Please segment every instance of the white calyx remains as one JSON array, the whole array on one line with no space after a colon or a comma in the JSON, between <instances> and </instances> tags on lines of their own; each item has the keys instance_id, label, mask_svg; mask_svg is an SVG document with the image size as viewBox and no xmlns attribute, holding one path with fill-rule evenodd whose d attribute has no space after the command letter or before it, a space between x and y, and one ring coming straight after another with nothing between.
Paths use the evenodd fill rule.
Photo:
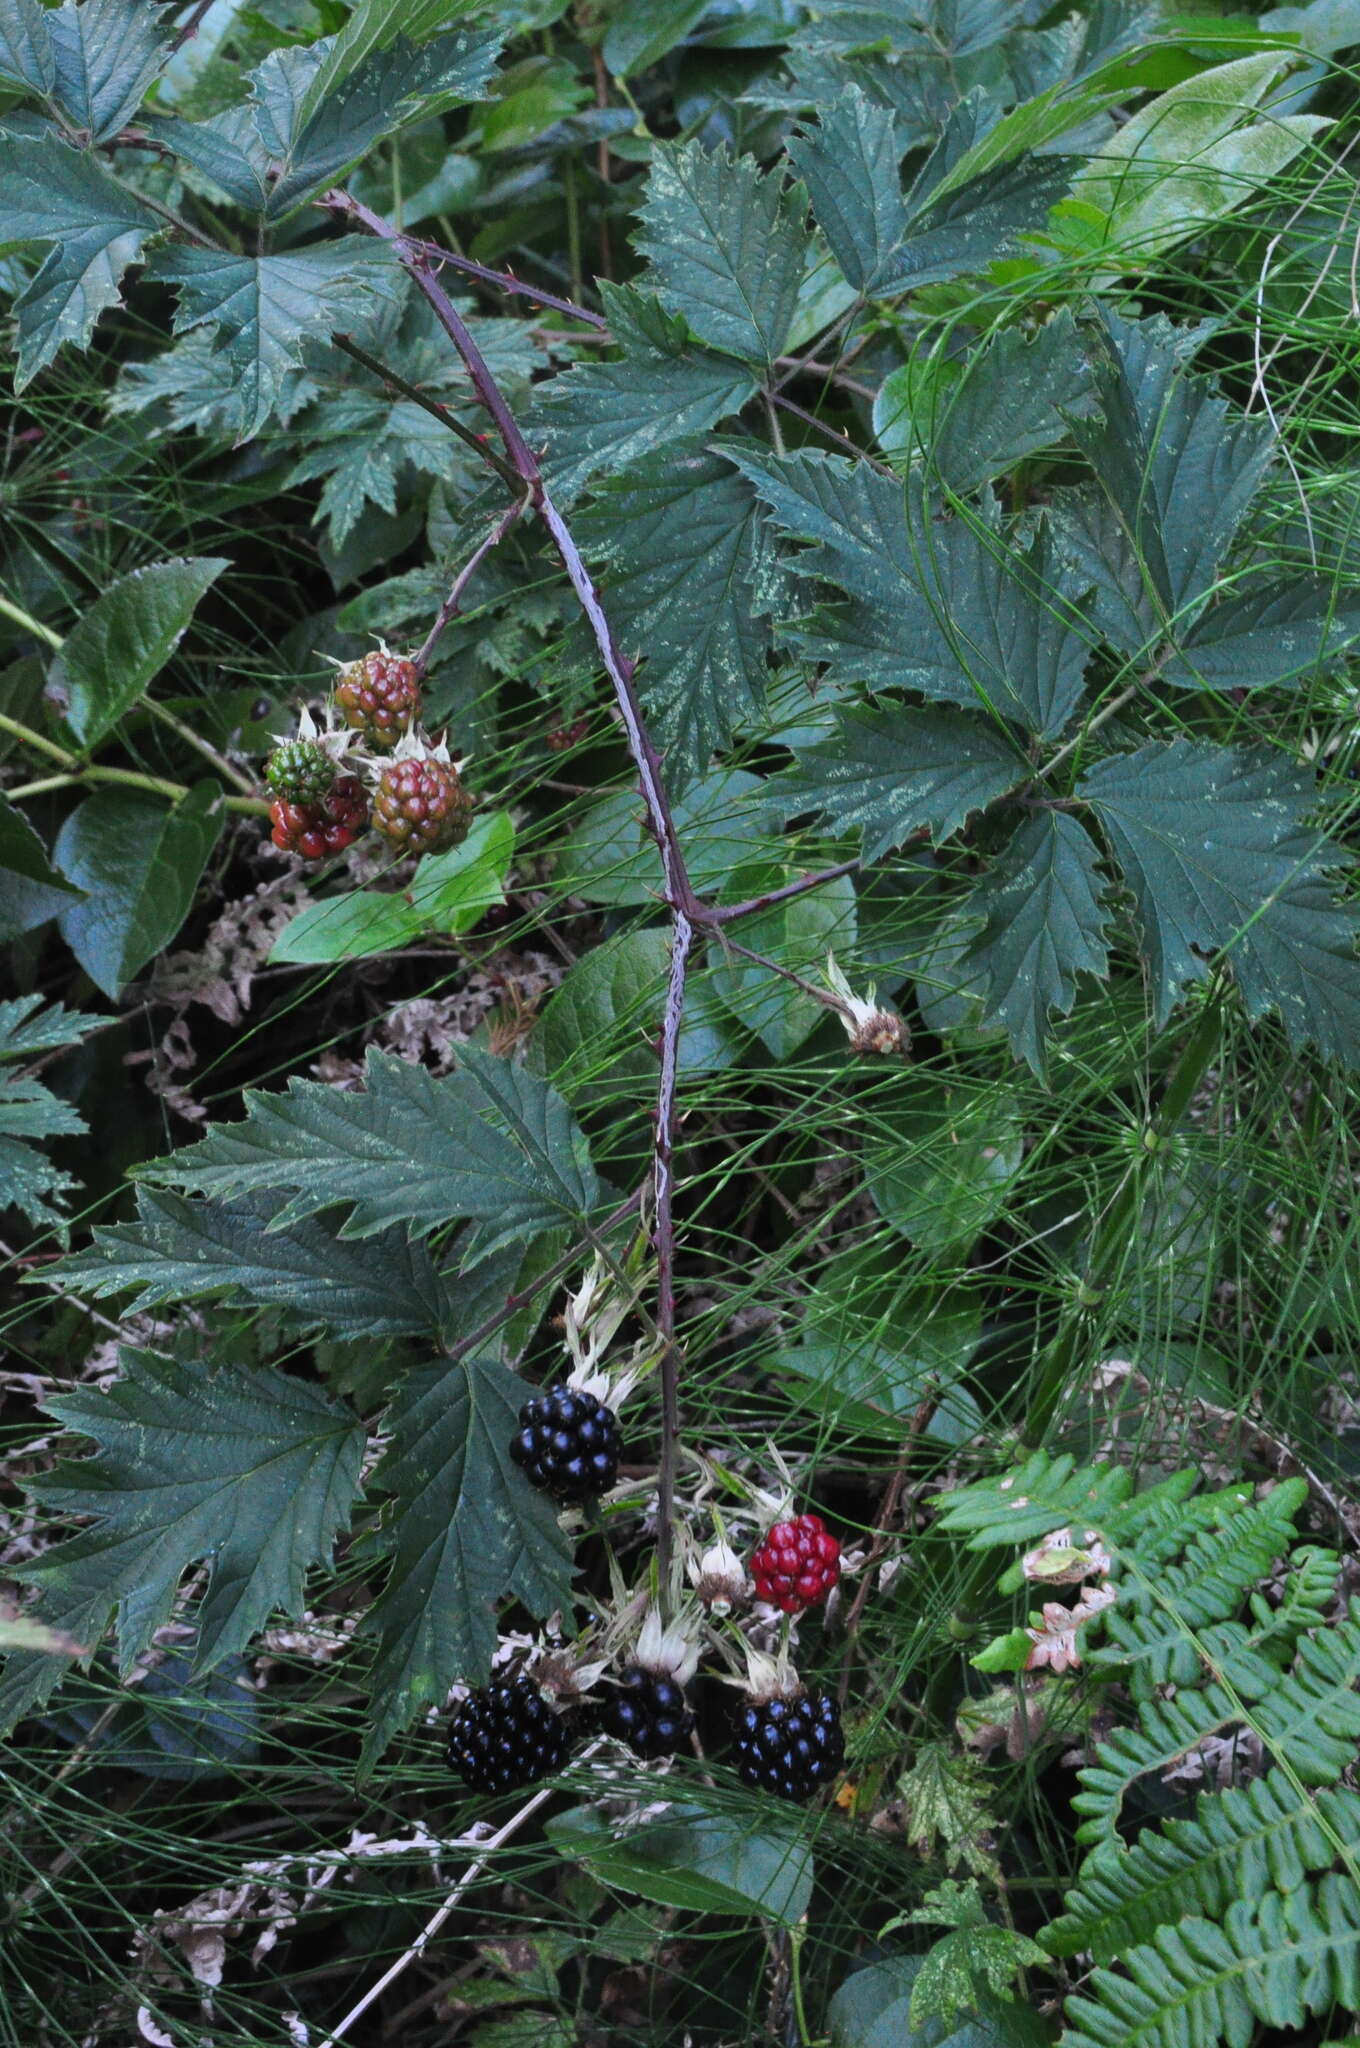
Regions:
<instances>
[{"instance_id":1,"label":"white calyx remains","mask_svg":"<svg viewBox=\"0 0 1360 2048\"><path fill-rule=\"evenodd\" d=\"M643 1376L649 1363L644 1345L636 1347L632 1361L607 1369L601 1361L633 1305L631 1297L626 1298L613 1271L597 1253L577 1290L567 1298L564 1314L564 1335L571 1366L566 1383L571 1390L588 1394L616 1411Z\"/></svg>"},{"instance_id":2,"label":"white calyx remains","mask_svg":"<svg viewBox=\"0 0 1360 2048\"><path fill-rule=\"evenodd\" d=\"M906 1050L909 1041L907 1028L902 1018L892 1010L878 1004L874 985L869 986L867 997L856 996L843 972L829 952L824 976L831 991L828 1005L837 1011L855 1052L885 1055Z\"/></svg>"}]
</instances>

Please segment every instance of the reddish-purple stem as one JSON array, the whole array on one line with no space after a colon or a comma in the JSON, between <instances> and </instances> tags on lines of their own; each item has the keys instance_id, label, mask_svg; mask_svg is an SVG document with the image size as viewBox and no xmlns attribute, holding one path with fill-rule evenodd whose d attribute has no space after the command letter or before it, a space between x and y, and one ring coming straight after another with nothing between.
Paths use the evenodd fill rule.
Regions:
<instances>
[{"instance_id":1,"label":"reddish-purple stem","mask_svg":"<svg viewBox=\"0 0 1360 2048\"><path fill-rule=\"evenodd\" d=\"M716 928L800 896L835 880L860 871L860 860L851 860L804 877L734 906L701 906L695 921Z\"/></svg>"},{"instance_id":2,"label":"reddish-purple stem","mask_svg":"<svg viewBox=\"0 0 1360 2048\"><path fill-rule=\"evenodd\" d=\"M412 246L418 248L434 262L447 264L464 274L496 287L507 294L525 296L540 305L560 312L605 332L609 325L601 315L518 277L513 272L496 270L434 243L412 241Z\"/></svg>"},{"instance_id":3,"label":"reddish-purple stem","mask_svg":"<svg viewBox=\"0 0 1360 2048\"><path fill-rule=\"evenodd\" d=\"M528 507L530 500L527 494L509 506L496 522L457 575L434 621L425 641L412 659L418 674L424 675L439 640L453 618L459 613L465 592L482 561L502 540Z\"/></svg>"}]
</instances>

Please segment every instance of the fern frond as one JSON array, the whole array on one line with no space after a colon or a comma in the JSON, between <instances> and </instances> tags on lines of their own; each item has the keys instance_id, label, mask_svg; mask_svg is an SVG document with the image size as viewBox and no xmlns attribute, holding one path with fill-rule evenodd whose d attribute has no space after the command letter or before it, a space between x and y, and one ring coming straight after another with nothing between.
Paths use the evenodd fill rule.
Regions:
<instances>
[{"instance_id":1,"label":"fern frond","mask_svg":"<svg viewBox=\"0 0 1360 2048\"><path fill-rule=\"evenodd\" d=\"M1303 1781L1323 1785L1336 1779L1344 1768L1355 1761L1356 1744L1360 1739L1360 1695L1355 1688L1360 1679L1360 1604L1351 1602L1347 1621L1299 1641L1295 1661L1287 1677L1263 1701L1251 1723L1276 1755L1289 1762Z\"/></svg>"},{"instance_id":2,"label":"fern frond","mask_svg":"<svg viewBox=\"0 0 1360 2048\"><path fill-rule=\"evenodd\" d=\"M942 1526L952 1533L968 1536L968 1548L979 1550L1035 1540L1067 1522L1102 1532L1113 1510L1126 1500L1133 1487L1128 1470L1110 1465L1080 1468L1069 1454L1055 1457L1037 1451L1025 1464L1002 1476L974 1482L940 1496L937 1504ZM1177 1476L1187 1481L1185 1492L1196 1482L1194 1473Z\"/></svg>"},{"instance_id":3,"label":"fern frond","mask_svg":"<svg viewBox=\"0 0 1360 2048\"><path fill-rule=\"evenodd\" d=\"M1234 1900L1295 1891L1310 1873L1328 1869L1336 1857L1338 1843L1347 1850L1360 1846L1360 1795L1344 1787L1302 1794L1283 1771L1276 1770L1249 1784L1202 1800L1194 1819L1167 1821L1161 1830L1145 1829L1131 1850L1106 1840L1086 1859L1064 1915L1044 1930L1043 1943L1057 1957L1089 1950L1098 1964L1110 1964L1116 1956L1152 1940L1158 1927L1192 1911L1210 1919L1222 1918Z\"/></svg>"},{"instance_id":4,"label":"fern frond","mask_svg":"<svg viewBox=\"0 0 1360 2048\"><path fill-rule=\"evenodd\" d=\"M1085 1995L1069 1999L1064 2048L1208 2048L1222 2040L1231 2048L1249 2048L1259 2022L1278 2028L1298 2028L1309 2014L1326 2012L1334 2003L1354 2010L1360 1997L1360 1892L1349 1878L1330 1875L1283 1896L1271 1891L1262 1900L1235 1900L1219 1925L1199 1916L1160 1926L1153 1941L1132 1950L1125 1959L1125 1975L1097 1968Z\"/></svg>"}]
</instances>

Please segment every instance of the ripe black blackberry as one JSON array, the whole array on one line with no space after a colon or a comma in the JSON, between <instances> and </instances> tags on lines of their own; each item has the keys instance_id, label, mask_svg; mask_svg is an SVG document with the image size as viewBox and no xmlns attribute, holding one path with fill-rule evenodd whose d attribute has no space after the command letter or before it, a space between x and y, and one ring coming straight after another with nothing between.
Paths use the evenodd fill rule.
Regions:
<instances>
[{"instance_id":1,"label":"ripe black blackberry","mask_svg":"<svg viewBox=\"0 0 1360 2048\"><path fill-rule=\"evenodd\" d=\"M803 1801L837 1774L845 1753L838 1706L830 1694L802 1692L768 1698L747 1698L736 1716L736 1770L745 1784L791 1800Z\"/></svg>"},{"instance_id":2,"label":"ripe black blackberry","mask_svg":"<svg viewBox=\"0 0 1360 2048\"><path fill-rule=\"evenodd\" d=\"M571 1749L569 1731L535 1685L523 1678L472 1691L460 1706L452 1724L448 1755L452 1767L472 1790L485 1793L501 1793L523 1788L562 1769Z\"/></svg>"},{"instance_id":3,"label":"ripe black blackberry","mask_svg":"<svg viewBox=\"0 0 1360 2048\"><path fill-rule=\"evenodd\" d=\"M565 1501L579 1501L608 1490L616 1479L622 1448L615 1411L593 1394L563 1386L533 1396L520 1410L518 1429L510 1444L510 1454L533 1485Z\"/></svg>"},{"instance_id":4,"label":"ripe black blackberry","mask_svg":"<svg viewBox=\"0 0 1360 2048\"><path fill-rule=\"evenodd\" d=\"M599 1722L606 1732L620 1740L639 1758L649 1760L673 1754L687 1745L694 1723L681 1685L669 1673L651 1670L639 1664L624 1668L602 1705Z\"/></svg>"}]
</instances>

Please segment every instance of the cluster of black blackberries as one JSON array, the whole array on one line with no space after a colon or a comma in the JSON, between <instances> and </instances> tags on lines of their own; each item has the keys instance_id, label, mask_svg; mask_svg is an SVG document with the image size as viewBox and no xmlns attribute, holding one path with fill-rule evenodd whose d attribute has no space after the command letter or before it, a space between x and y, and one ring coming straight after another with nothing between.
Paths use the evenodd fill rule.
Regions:
<instances>
[{"instance_id":1,"label":"cluster of black blackberries","mask_svg":"<svg viewBox=\"0 0 1360 2048\"><path fill-rule=\"evenodd\" d=\"M471 1790L501 1794L524 1788L564 1768L573 1742L568 1725L530 1680L521 1678L472 1692L457 1710L450 1739L449 1761ZM735 1721L737 1771L747 1785L801 1803L836 1775L845 1751L838 1707L828 1693L802 1693L742 1703ZM597 1723L644 1761L679 1752L688 1742L694 1723L681 1685L667 1674L632 1665L612 1684Z\"/></svg>"},{"instance_id":2,"label":"cluster of black blackberries","mask_svg":"<svg viewBox=\"0 0 1360 2048\"><path fill-rule=\"evenodd\" d=\"M594 1395L561 1386L532 1396L520 1410L517 1431L510 1443L510 1455L532 1485L564 1501L579 1502L610 1489L617 1476L622 1447L615 1412Z\"/></svg>"}]
</instances>

